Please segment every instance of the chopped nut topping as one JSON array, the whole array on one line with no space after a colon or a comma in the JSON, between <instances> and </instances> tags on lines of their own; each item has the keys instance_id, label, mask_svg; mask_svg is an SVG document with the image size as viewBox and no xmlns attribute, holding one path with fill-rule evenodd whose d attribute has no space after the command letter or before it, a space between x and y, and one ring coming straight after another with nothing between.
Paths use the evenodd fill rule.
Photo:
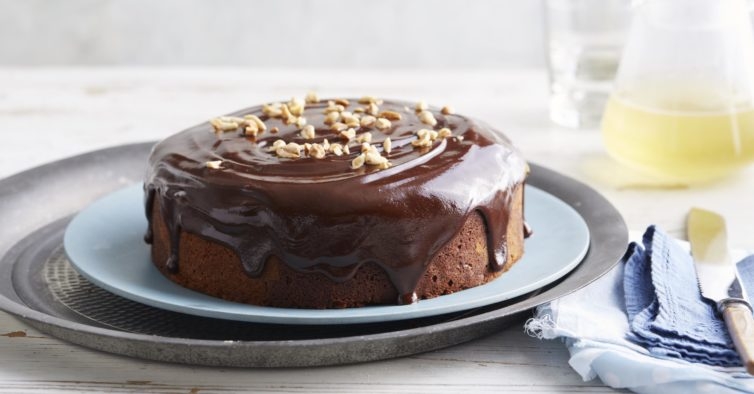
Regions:
<instances>
[{"instance_id":1,"label":"chopped nut topping","mask_svg":"<svg viewBox=\"0 0 754 394\"><path fill-rule=\"evenodd\" d=\"M336 111L331 111L333 112L328 112L325 117L324 122L326 124L331 125L339 121L340 117L340 113Z\"/></svg>"},{"instance_id":2,"label":"chopped nut topping","mask_svg":"<svg viewBox=\"0 0 754 394\"><path fill-rule=\"evenodd\" d=\"M358 118L354 117L351 118L347 120L346 121L346 125L349 127L359 127L360 125L360 121Z\"/></svg>"},{"instance_id":3,"label":"chopped nut topping","mask_svg":"<svg viewBox=\"0 0 754 394\"><path fill-rule=\"evenodd\" d=\"M366 164L370 165L374 165L378 166L378 168L382 169L386 169L390 167L390 163L388 162L387 158L383 157L377 152L368 151L370 152L362 153L365 157Z\"/></svg>"},{"instance_id":4,"label":"chopped nut topping","mask_svg":"<svg viewBox=\"0 0 754 394\"><path fill-rule=\"evenodd\" d=\"M360 143L365 142L369 143L372 139L372 135L370 132L366 132L359 135L356 140Z\"/></svg>"},{"instance_id":5,"label":"chopped nut topping","mask_svg":"<svg viewBox=\"0 0 754 394\"><path fill-rule=\"evenodd\" d=\"M286 146L285 140L279 139L275 141L274 141L272 145L268 148L268 151L274 151L278 149Z\"/></svg>"},{"instance_id":6,"label":"chopped nut topping","mask_svg":"<svg viewBox=\"0 0 754 394\"><path fill-rule=\"evenodd\" d=\"M363 96L357 101L361 104L369 104L373 103L379 105L380 105L384 102L382 100L377 98L373 96Z\"/></svg>"},{"instance_id":7,"label":"chopped nut topping","mask_svg":"<svg viewBox=\"0 0 754 394\"><path fill-rule=\"evenodd\" d=\"M344 130L340 132L340 135L345 139L349 141L355 137L355 129L351 128L346 129L348 130Z\"/></svg>"},{"instance_id":8,"label":"chopped nut topping","mask_svg":"<svg viewBox=\"0 0 754 394\"><path fill-rule=\"evenodd\" d=\"M248 135L256 137L259 131L257 124L253 122L248 122L247 125L244 130L244 135Z\"/></svg>"},{"instance_id":9,"label":"chopped nut topping","mask_svg":"<svg viewBox=\"0 0 754 394\"><path fill-rule=\"evenodd\" d=\"M273 103L271 104L264 104L262 110L264 114L271 118L278 118L282 116L281 105L281 103Z\"/></svg>"},{"instance_id":10,"label":"chopped nut topping","mask_svg":"<svg viewBox=\"0 0 754 394\"><path fill-rule=\"evenodd\" d=\"M270 148L269 150L274 150L276 154L280 157L287 158L296 158L300 157L300 153L304 146L291 142L287 144L282 140L276 140Z\"/></svg>"},{"instance_id":11,"label":"chopped nut topping","mask_svg":"<svg viewBox=\"0 0 754 394\"><path fill-rule=\"evenodd\" d=\"M242 124L246 126L244 129L244 135L248 135L256 137L260 133L266 131L266 126L264 122L259 118L256 115L250 114L244 116Z\"/></svg>"},{"instance_id":12,"label":"chopped nut topping","mask_svg":"<svg viewBox=\"0 0 754 394\"><path fill-rule=\"evenodd\" d=\"M316 92L312 91L309 91L306 96L305 99L305 103L310 104L318 103L320 101Z\"/></svg>"},{"instance_id":13,"label":"chopped nut topping","mask_svg":"<svg viewBox=\"0 0 754 394\"><path fill-rule=\"evenodd\" d=\"M380 159L384 159L378 154L380 153L370 152L368 149L362 153L366 154L365 155L365 162L368 164L374 165L381 161Z\"/></svg>"},{"instance_id":14,"label":"chopped nut topping","mask_svg":"<svg viewBox=\"0 0 754 394\"><path fill-rule=\"evenodd\" d=\"M326 153L326 151L322 145L318 144L314 143L316 144L312 144L309 153L310 156L316 159L321 159L325 157Z\"/></svg>"},{"instance_id":15,"label":"chopped nut topping","mask_svg":"<svg viewBox=\"0 0 754 394\"><path fill-rule=\"evenodd\" d=\"M432 126L435 126L437 123L437 121L432 113L428 111L424 110L424 111L419 112L418 116L420 121L425 124Z\"/></svg>"},{"instance_id":16,"label":"chopped nut topping","mask_svg":"<svg viewBox=\"0 0 754 394\"><path fill-rule=\"evenodd\" d=\"M361 146L361 152L364 153L372 152L378 154L379 154L379 152L376 146L369 144L371 143L364 142Z\"/></svg>"},{"instance_id":17,"label":"chopped nut topping","mask_svg":"<svg viewBox=\"0 0 754 394\"><path fill-rule=\"evenodd\" d=\"M281 112L281 116L284 122L284 123L288 124L295 123L297 117L293 115L290 110L287 104L282 104L280 108Z\"/></svg>"},{"instance_id":18,"label":"chopped nut topping","mask_svg":"<svg viewBox=\"0 0 754 394\"><path fill-rule=\"evenodd\" d=\"M280 148L276 150L276 155L277 153L278 157L285 158L299 158L301 154L286 151L284 148Z\"/></svg>"},{"instance_id":19,"label":"chopped nut topping","mask_svg":"<svg viewBox=\"0 0 754 394\"><path fill-rule=\"evenodd\" d=\"M297 118L296 119L295 123L298 128L303 128L307 123L307 121L305 117L301 116Z\"/></svg>"},{"instance_id":20,"label":"chopped nut topping","mask_svg":"<svg viewBox=\"0 0 754 394\"><path fill-rule=\"evenodd\" d=\"M210 124L211 124L216 132L220 132L231 131L238 129L240 125L244 123L244 119L236 117L221 116L210 120Z\"/></svg>"},{"instance_id":21,"label":"chopped nut topping","mask_svg":"<svg viewBox=\"0 0 754 394\"><path fill-rule=\"evenodd\" d=\"M366 128L371 127L375 125L377 119L373 116L369 115L366 115L361 118L360 122L360 126Z\"/></svg>"},{"instance_id":22,"label":"chopped nut topping","mask_svg":"<svg viewBox=\"0 0 754 394\"><path fill-rule=\"evenodd\" d=\"M382 111L378 116L392 121L396 121L401 120L402 117L400 113L393 111Z\"/></svg>"},{"instance_id":23,"label":"chopped nut topping","mask_svg":"<svg viewBox=\"0 0 754 394\"><path fill-rule=\"evenodd\" d=\"M329 151L337 156L341 156L344 152L343 147L340 143L331 143L329 147Z\"/></svg>"},{"instance_id":24,"label":"chopped nut topping","mask_svg":"<svg viewBox=\"0 0 754 394\"><path fill-rule=\"evenodd\" d=\"M351 144L362 152L351 161L351 168L357 169L367 165L382 169L389 169L392 165L386 156L392 152L392 140L388 137L381 142L382 149L378 151L378 146L372 144L372 132L365 132L355 135L358 128L375 128L382 131L390 129L393 121L401 121L404 115L401 111L411 114L411 108L405 106L403 110L389 110L380 111L379 107L384 101L372 96L363 96L357 101L364 107L356 106L349 111L345 109L351 105L349 100L340 98L328 101L324 111L324 122L347 143L330 143L326 138L320 143L309 143L299 144L278 139L267 147L267 151L272 152L281 158L291 158L310 157L323 160L329 153L337 156L350 155L351 141L361 145ZM309 125L304 115L307 104L321 103L320 99L315 92L308 92L303 100L295 97L285 103L271 103L262 105L262 112L269 118L279 118L286 124L294 124L299 128L301 137L307 140L315 139L317 133L313 125ZM242 127L244 135L257 136L268 129L264 121L257 115L248 114L242 117L224 116L211 119L210 122L216 132L234 131ZM415 147L431 147L436 140L441 139L452 138L456 141L463 141L463 136L454 136L449 128L443 127L436 131L431 128L419 129L415 134L417 138L410 143ZM427 103L422 100L415 104L414 111L421 122L432 127L438 124L434 114L428 110ZM222 169L222 159L205 162L206 167L212 169ZM451 115L455 112L451 106L443 106L440 112L444 115ZM278 126L269 129L271 133L279 132Z\"/></svg>"},{"instance_id":25,"label":"chopped nut topping","mask_svg":"<svg viewBox=\"0 0 754 394\"><path fill-rule=\"evenodd\" d=\"M276 153L279 157L290 158L296 158L300 157L300 153L303 148L303 146L293 142L291 142L286 145L282 147L276 149Z\"/></svg>"},{"instance_id":26,"label":"chopped nut topping","mask_svg":"<svg viewBox=\"0 0 754 394\"><path fill-rule=\"evenodd\" d=\"M315 130L314 126L310 125L305 125L307 126L304 126L300 133L303 138L307 139L311 139L315 138Z\"/></svg>"},{"instance_id":27,"label":"chopped nut topping","mask_svg":"<svg viewBox=\"0 0 754 394\"><path fill-rule=\"evenodd\" d=\"M365 159L366 161L365 153L364 155L363 153L358 156L352 160L351 167L352 169L356 169L361 168L365 163Z\"/></svg>"},{"instance_id":28,"label":"chopped nut topping","mask_svg":"<svg viewBox=\"0 0 754 394\"><path fill-rule=\"evenodd\" d=\"M375 125L377 129L383 130L387 129L391 127L391 123L388 119L382 118L378 118L376 121Z\"/></svg>"},{"instance_id":29,"label":"chopped nut topping","mask_svg":"<svg viewBox=\"0 0 754 394\"><path fill-rule=\"evenodd\" d=\"M298 98L294 97L287 103L287 105L289 110L291 114L295 116L302 116L305 108L305 102Z\"/></svg>"},{"instance_id":30,"label":"chopped nut topping","mask_svg":"<svg viewBox=\"0 0 754 394\"><path fill-rule=\"evenodd\" d=\"M416 103L415 108L415 112L419 113L424 111L428 108L427 104L424 100L420 100L420 101Z\"/></svg>"},{"instance_id":31,"label":"chopped nut topping","mask_svg":"<svg viewBox=\"0 0 754 394\"><path fill-rule=\"evenodd\" d=\"M428 129L420 129L417 133L417 139L411 142L414 147L431 147L434 140L437 138L438 134L436 131Z\"/></svg>"},{"instance_id":32,"label":"chopped nut topping","mask_svg":"<svg viewBox=\"0 0 754 394\"><path fill-rule=\"evenodd\" d=\"M290 152L299 152L302 150L302 146L294 142L289 142L285 147L284 149Z\"/></svg>"},{"instance_id":33,"label":"chopped nut topping","mask_svg":"<svg viewBox=\"0 0 754 394\"><path fill-rule=\"evenodd\" d=\"M372 102L368 104L366 108L366 113L371 114L369 115L377 116L379 112L379 108L377 104L373 102Z\"/></svg>"},{"instance_id":34,"label":"chopped nut topping","mask_svg":"<svg viewBox=\"0 0 754 394\"><path fill-rule=\"evenodd\" d=\"M219 169L221 168L222 160L216 160L212 161L207 161L205 164L207 168L214 169Z\"/></svg>"},{"instance_id":35,"label":"chopped nut topping","mask_svg":"<svg viewBox=\"0 0 754 394\"><path fill-rule=\"evenodd\" d=\"M332 131L339 132L346 130L349 127L345 124L340 122L335 122L337 123L332 124L330 128Z\"/></svg>"},{"instance_id":36,"label":"chopped nut topping","mask_svg":"<svg viewBox=\"0 0 754 394\"><path fill-rule=\"evenodd\" d=\"M419 129L421 130L417 131L417 135L419 138L423 138L428 135L431 140L435 140L438 136L439 135L437 131L429 129Z\"/></svg>"},{"instance_id":37,"label":"chopped nut topping","mask_svg":"<svg viewBox=\"0 0 754 394\"><path fill-rule=\"evenodd\" d=\"M360 125L360 121L358 117L347 111L345 111L341 113L341 119L347 126L352 127L359 127Z\"/></svg>"},{"instance_id":38,"label":"chopped nut topping","mask_svg":"<svg viewBox=\"0 0 754 394\"><path fill-rule=\"evenodd\" d=\"M328 106L324 109L324 113L327 113L335 111L339 112L343 112L346 108L342 105L337 104L333 101L328 101Z\"/></svg>"},{"instance_id":39,"label":"chopped nut topping","mask_svg":"<svg viewBox=\"0 0 754 394\"><path fill-rule=\"evenodd\" d=\"M249 114L244 116L246 123L250 125L252 122L256 125L259 132L263 132L267 130L266 124L257 116L252 114Z\"/></svg>"}]
</instances>

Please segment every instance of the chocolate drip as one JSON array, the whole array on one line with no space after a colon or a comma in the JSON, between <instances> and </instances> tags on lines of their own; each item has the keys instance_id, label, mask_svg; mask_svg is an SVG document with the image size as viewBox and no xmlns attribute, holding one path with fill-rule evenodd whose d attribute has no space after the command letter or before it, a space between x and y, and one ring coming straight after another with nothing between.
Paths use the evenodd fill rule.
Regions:
<instances>
[{"instance_id":1,"label":"chocolate drip","mask_svg":"<svg viewBox=\"0 0 754 394\"><path fill-rule=\"evenodd\" d=\"M492 201L482 205L478 209L484 219L487 230L487 243L488 259L492 270L497 271L503 269L507 261L507 227L510 211L509 209L501 209L498 207L510 207L512 194L507 192L505 193L498 193L494 196ZM505 227L501 226L501 222L505 224Z\"/></svg>"},{"instance_id":2,"label":"chocolate drip","mask_svg":"<svg viewBox=\"0 0 754 394\"><path fill-rule=\"evenodd\" d=\"M502 269L506 260L506 236L513 188L524 181L527 165L505 138L462 116L441 114L432 110L439 123L433 128L449 127L456 138L437 140L431 148L414 148L411 144L417 129L426 128L404 102L385 102L379 109L400 112L403 118L382 132L375 129L364 130L372 133L372 144L379 147L388 135L392 141L392 150L388 157L394 167L382 171L368 165L354 171L349 164L357 153L342 156L328 155L323 159L306 158L290 159L279 158L266 150L277 139L300 143L320 143L325 138L338 143L340 138L324 124L324 103L307 106L305 114L308 123L315 126L317 138L304 141L295 125L287 125L278 119L268 119L258 107L236 112L235 117L253 113L280 132L273 134L267 132L254 139L235 132L215 133L207 122L172 136L154 147L145 184L145 206L150 225L144 240L152 242L152 205L157 201L170 235L170 256L166 264L173 273L178 270L180 232L184 230L236 251L248 275L260 275L268 258L274 255L296 270L304 272L319 272L338 282L350 279L362 264L373 261L385 270L400 295L400 302L415 302L415 288L429 261L460 229L472 212L479 211L487 223L489 259L492 269ZM221 169L207 168L206 161L222 160Z\"/></svg>"},{"instance_id":3,"label":"chocolate drip","mask_svg":"<svg viewBox=\"0 0 754 394\"><path fill-rule=\"evenodd\" d=\"M154 236L152 226L152 216L151 212L154 200L155 194L155 189L151 186L147 186L146 183L144 188L145 192L145 211L148 221L148 226L146 232L144 236L144 241L149 244L152 244Z\"/></svg>"}]
</instances>

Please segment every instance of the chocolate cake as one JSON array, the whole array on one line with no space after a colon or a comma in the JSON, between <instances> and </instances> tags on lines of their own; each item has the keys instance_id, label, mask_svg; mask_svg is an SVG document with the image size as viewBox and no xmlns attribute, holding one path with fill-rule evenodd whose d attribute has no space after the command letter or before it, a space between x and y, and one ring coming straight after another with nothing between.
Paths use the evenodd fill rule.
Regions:
<instances>
[{"instance_id":1,"label":"chocolate cake","mask_svg":"<svg viewBox=\"0 0 754 394\"><path fill-rule=\"evenodd\" d=\"M522 256L527 231L523 218L523 186L529 167L503 135L448 108L429 108L422 102L416 104L372 98L320 100L312 93L304 99L253 107L206 122L165 139L153 148L145 181L145 203L149 226L144 240L152 244L152 261L166 277L187 288L228 300L257 305L303 308L338 308L380 304L409 303L485 284L507 270Z\"/></svg>"}]
</instances>

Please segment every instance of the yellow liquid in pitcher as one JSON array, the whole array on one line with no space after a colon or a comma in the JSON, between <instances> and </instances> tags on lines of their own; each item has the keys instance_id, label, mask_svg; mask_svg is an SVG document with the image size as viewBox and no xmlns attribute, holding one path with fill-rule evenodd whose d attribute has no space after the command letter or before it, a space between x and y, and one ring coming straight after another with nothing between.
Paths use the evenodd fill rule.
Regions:
<instances>
[{"instance_id":1,"label":"yellow liquid in pitcher","mask_svg":"<svg viewBox=\"0 0 754 394\"><path fill-rule=\"evenodd\" d=\"M751 105L726 111L716 111L683 104L703 102L683 94L684 100L673 101L673 110L659 110L635 104L615 95L609 100L602 123L603 139L609 153L620 161L666 179L690 182L705 181L720 177L754 160L754 109ZM641 100L662 107L662 100ZM683 93L690 93L687 88Z\"/></svg>"}]
</instances>

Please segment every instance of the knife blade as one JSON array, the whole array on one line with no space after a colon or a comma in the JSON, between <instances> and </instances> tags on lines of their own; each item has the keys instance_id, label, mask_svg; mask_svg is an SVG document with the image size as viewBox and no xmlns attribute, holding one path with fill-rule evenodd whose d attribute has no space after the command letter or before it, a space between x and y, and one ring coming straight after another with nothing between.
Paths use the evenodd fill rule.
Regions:
<instances>
[{"instance_id":1,"label":"knife blade","mask_svg":"<svg viewBox=\"0 0 754 394\"><path fill-rule=\"evenodd\" d=\"M741 360L749 373L754 375L754 319L751 306L748 301L748 294L754 293L754 279L751 275L754 271L754 259L749 263L745 258L741 266L733 264L727 246L727 231L724 218L717 213L699 208L692 208L687 219L687 233L695 263L700 289L703 296L716 302L718 312L722 315ZM739 281L740 294L729 294L731 282Z\"/></svg>"},{"instance_id":2,"label":"knife blade","mask_svg":"<svg viewBox=\"0 0 754 394\"><path fill-rule=\"evenodd\" d=\"M729 291L729 294L734 297L742 298L746 300L751 300L750 296L754 295L754 255L751 255L736 263L736 274L737 280L735 283L737 289L732 287Z\"/></svg>"}]
</instances>

